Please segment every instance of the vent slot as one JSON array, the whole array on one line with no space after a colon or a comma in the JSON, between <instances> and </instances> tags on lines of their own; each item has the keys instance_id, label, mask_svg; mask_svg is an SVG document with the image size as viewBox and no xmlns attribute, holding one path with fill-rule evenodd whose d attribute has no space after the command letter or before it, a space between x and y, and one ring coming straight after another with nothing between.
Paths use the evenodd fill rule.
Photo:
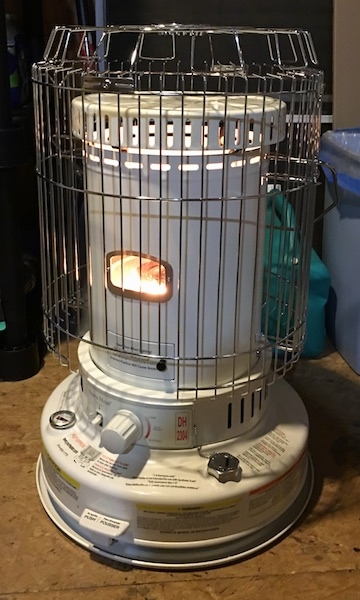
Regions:
<instances>
[{"instance_id":1,"label":"vent slot","mask_svg":"<svg viewBox=\"0 0 360 600\"><path fill-rule=\"evenodd\" d=\"M235 124L235 128L234 143L236 146L240 144L241 138L241 120L239 119L237 119Z\"/></svg>"},{"instance_id":2,"label":"vent slot","mask_svg":"<svg viewBox=\"0 0 360 600\"><path fill-rule=\"evenodd\" d=\"M167 122L166 131L166 143L168 148L172 148L174 143L174 125L173 121L169 121Z\"/></svg>"},{"instance_id":3,"label":"vent slot","mask_svg":"<svg viewBox=\"0 0 360 600\"><path fill-rule=\"evenodd\" d=\"M240 407L240 423L244 423L244 405L245 401L244 397L241 398Z\"/></svg>"},{"instance_id":4,"label":"vent slot","mask_svg":"<svg viewBox=\"0 0 360 600\"><path fill-rule=\"evenodd\" d=\"M104 135L105 142L109 142L110 140L110 135L109 120L109 116L106 114L104 118L104 124L105 128Z\"/></svg>"},{"instance_id":5,"label":"vent slot","mask_svg":"<svg viewBox=\"0 0 360 600\"><path fill-rule=\"evenodd\" d=\"M202 134L201 132L202 138L202 146L206 149L208 146L208 132L209 130L207 121L205 121L202 126Z\"/></svg>"},{"instance_id":6,"label":"vent slot","mask_svg":"<svg viewBox=\"0 0 360 600\"><path fill-rule=\"evenodd\" d=\"M149 122L148 131L149 141L148 139L149 147L154 147L155 145L155 131L156 133L155 126L155 121L154 119L150 119Z\"/></svg>"},{"instance_id":7,"label":"vent slot","mask_svg":"<svg viewBox=\"0 0 360 600\"><path fill-rule=\"evenodd\" d=\"M223 147L225 142L225 127L224 122L222 119L220 122L219 120L218 131L218 143L220 147Z\"/></svg>"},{"instance_id":8,"label":"vent slot","mask_svg":"<svg viewBox=\"0 0 360 600\"><path fill-rule=\"evenodd\" d=\"M185 122L184 134L185 138L184 142L185 144L185 148L189 148L191 147L192 139L192 127L190 119Z\"/></svg>"},{"instance_id":9,"label":"vent slot","mask_svg":"<svg viewBox=\"0 0 360 600\"><path fill-rule=\"evenodd\" d=\"M252 145L254 141L254 120L252 119L250 119L249 124L249 132L248 141L249 145Z\"/></svg>"},{"instance_id":10,"label":"vent slot","mask_svg":"<svg viewBox=\"0 0 360 600\"><path fill-rule=\"evenodd\" d=\"M229 403L228 406L227 423L228 428L229 430L232 426L232 403Z\"/></svg>"},{"instance_id":11,"label":"vent slot","mask_svg":"<svg viewBox=\"0 0 360 600\"><path fill-rule=\"evenodd\" d=\"M138 120L135 118L134 117L132 124L132 142L133 146L138 146L139 142L139 131Z\"/></svg>"}]
</instances>

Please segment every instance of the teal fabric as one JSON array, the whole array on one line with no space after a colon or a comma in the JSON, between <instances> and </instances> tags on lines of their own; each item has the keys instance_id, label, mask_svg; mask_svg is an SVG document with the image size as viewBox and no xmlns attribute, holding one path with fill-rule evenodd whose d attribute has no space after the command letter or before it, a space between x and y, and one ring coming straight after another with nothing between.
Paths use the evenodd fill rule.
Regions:
<instances>
[{"instance_id":1,"label":"teal fabric","mask_svg":"<svg viewBox=\"0 0 360 600\"><path fill-rule=\"evenodd\" d=\"M6 324L4 315L1 302L1 289L0 291L0 332L5 330L6 328Z\"/></svg>"},{"instance_id":2,"label":"teal fabric","mask_svg":"<svg viewBox=\"0 0 360 600\"><path fill-rule=\"evenodd\" d=\"M268 318L268 336L276 338L284 337L289 326L293 325L289 311L291 307L291 289L297 280L297 268L293 259L299 256L299 242L294 231L295 215L292 207L283 195L279 194L268 198L266 221L264 294L269 295L268 305L263 308ZM306 336L302 356L309 357L316 357L323 351L325 339L325 306L327 302L330 288L330 276L328 270L315 251L312 248L311 253L307 317L306 322ZM283 298L283 305L279 306L277 298ZM275 218L273 212L273 207L275 207Z\"/></svg>"}]
</instances>

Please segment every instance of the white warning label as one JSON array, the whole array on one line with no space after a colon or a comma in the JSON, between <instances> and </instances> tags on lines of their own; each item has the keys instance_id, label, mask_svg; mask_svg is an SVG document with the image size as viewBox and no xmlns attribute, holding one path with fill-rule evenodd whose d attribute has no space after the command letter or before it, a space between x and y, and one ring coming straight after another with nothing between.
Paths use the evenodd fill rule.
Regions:
<instances>
[{"instance_id":1,"label":"white warning label","mask_svg":"<svg viewBox=\"0 0 360 600\"><path fill-rule=\"evenodd\" d=\"M252 491L249 496L249 516L253 518L266 514L267 518L270 518L272 514L277 514L281 508L281 505L289 505L299 492L305 475L308 462L306 452L304 452L292 467L284 473L263 486Z\"/></svg>"},{"instance_id":2,"label":"white warning label","mask_svg":"<svg viewBox=\"0 0 360 600\"><path fill-rule=\"evenodd\" d=\"M179 541L183 537L188 541L193 541L216 537L219 532L223 535L230 535L234 530L234 524L240 518L242 503L240 499L233 500L203 505L191 506L169 506L137 505L137 524L138 534L148 538L151 531L151 539L166 541Z\"/></svg>"},{"instance_id":3,"label":"white warning label","mask_svg":"<svg viewBox=\"0 0 360 600\"><path fill-rule=\"evenodd\" d=\"M251 470L257 473L262 473L268 470L269 467L273 469L276 464L282 464L281 459L286 452L290 442L286 435L282 430L276 428L251 446L245 451L238 455L239 460L244 464L251 468Z\"/></svg>"}]
</instances>

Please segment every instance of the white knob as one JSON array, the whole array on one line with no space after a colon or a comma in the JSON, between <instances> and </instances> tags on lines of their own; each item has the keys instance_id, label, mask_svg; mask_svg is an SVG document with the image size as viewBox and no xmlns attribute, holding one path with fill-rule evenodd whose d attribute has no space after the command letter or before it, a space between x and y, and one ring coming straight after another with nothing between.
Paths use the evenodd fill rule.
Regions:
<instances>
[{"instance_id":1,"label":"white knob","mask_svg":"<svg viewBox=\"0 0 360 600\"><path fill-rule=\"evenodd\" d=\"M101 433L101 441L103 446L110 452L114 454L122 454L142 436L142 426L141 422L137 416L131 412L126 410L119 410L104 428Z\"/></svg>"}]
</instances>

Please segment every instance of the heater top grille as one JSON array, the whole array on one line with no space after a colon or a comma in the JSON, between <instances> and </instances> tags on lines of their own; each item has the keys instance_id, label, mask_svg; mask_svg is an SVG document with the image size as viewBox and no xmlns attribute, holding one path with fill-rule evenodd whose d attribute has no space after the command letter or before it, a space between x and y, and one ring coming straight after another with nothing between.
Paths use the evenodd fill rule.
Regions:
<instances>
[{"instance_id":1,"label":"heater top grille","mask_svg":"<svg viewBox=\"0 0 360 600\"><path fill-rule=\"evenodd\" d=\"M198 90L240 92L242 79L255 91L265 90L267 76L272 78L271 87L276 91L279 87L279 75L286 75L290 80L301 72L318 76L317 60L311 37L307 31L295 29L258 29L246 27L215 27L171 24L167 25L127 26L111 26L103 28L56 27L51 35L44 54L45 61L53 72L64 66L68 71L75 67L77 74L83 74L82 86L91 89L101 89L118 91L145 90Z\"/></svg>"}]
</instances>

